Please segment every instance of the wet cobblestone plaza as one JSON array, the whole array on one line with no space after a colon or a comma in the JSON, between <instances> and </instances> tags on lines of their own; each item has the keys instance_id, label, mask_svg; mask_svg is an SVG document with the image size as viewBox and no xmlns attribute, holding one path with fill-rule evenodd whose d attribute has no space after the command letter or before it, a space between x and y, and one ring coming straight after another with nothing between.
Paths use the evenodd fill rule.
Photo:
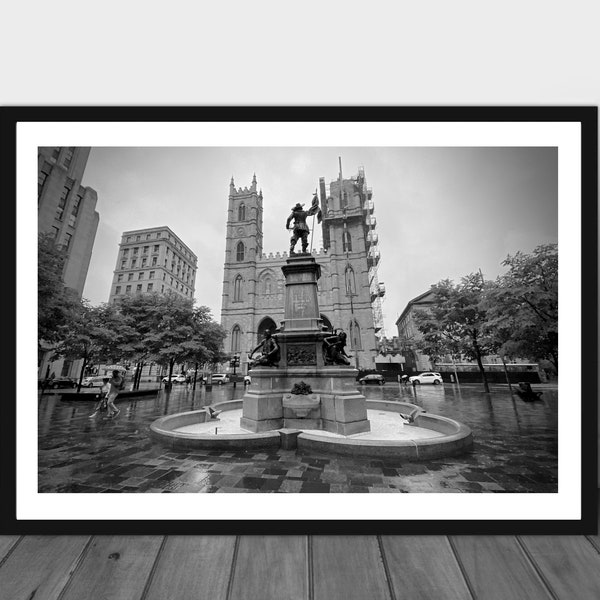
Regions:
<instances>
[{"instance_id":1,"label":"wet cobblestone plaza","mask_svg":"<svg viewBox=\"0 0 600 600\"><path fill-rule=\"evenodd\" d=\"M327 454L308 454L291 450L241 451L204 451L174 452L151 441L148 426L161 416L200 408L212 403L243 397L243 385L214 386L210 392L201 387L193 391L190 386L176 386L168 395L163 389L155 396L125 399L118 403L121 413L116 419L89 418L94 401L62 401L59 394L39 395L39 492L133 493L211 492L226 493L255 492L346 493L447 492L451 493L558 492L557 386L540 386L541 402L524 402L516 395L512 398L506 386L493 387L491 394L483 394L480 385L406 386L389 383L382 387L367 387L363 392L368 399L400 400L416 404L430 412L460 421L473 429L474 450L461 456L418 462L408 462L392 459L358 459Z\"/></svg>"}]
</instances>

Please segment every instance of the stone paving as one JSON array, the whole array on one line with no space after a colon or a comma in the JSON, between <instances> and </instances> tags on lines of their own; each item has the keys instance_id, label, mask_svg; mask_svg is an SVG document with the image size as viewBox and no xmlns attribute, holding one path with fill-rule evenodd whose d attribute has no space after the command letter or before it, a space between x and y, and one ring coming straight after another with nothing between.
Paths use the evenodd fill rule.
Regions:
<instances>
[{"instance_id":1,"label":"stone paving","mask_svg":"<svg viewBox=\"0 0 600 600\"><path fill-rule=\"evenodd\" d=\"M380 387L367 387L363 392L368 399L402 400L419 405L429 412L453 418L471 427L474 438L473 451L461 456L413 463L395 459L358 459L325 454L308 454L297 451L204 451L182 452L171 451L152 441L148 434L148 426L159 416L200 408L208 404L241 397L245 388L229 384L208 390L177 386L170 394L160 391L157 396L120 401L121 414L115 419L89 418L94 402L62 401L57 393L39 397L38 426L39 492L127 493L132 492L161 493L187 492L230 493L267 492L292 493L406 493L413 492L484 493L537 492L556 493L558 489L557 388L544 386L541 402L526 403L499 386L486 396L478 385L404 386L393 383Z\"/></svg>"}]
</instances>

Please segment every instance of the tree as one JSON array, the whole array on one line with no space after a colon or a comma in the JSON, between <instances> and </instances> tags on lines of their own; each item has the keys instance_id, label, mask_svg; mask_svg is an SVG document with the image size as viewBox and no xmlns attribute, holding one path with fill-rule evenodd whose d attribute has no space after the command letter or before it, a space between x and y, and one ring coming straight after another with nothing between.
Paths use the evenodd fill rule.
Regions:
<instances>
[{"instance_id":1,"label":"tree","mask_svg":"<svg viewBox=\"0 0 600 600\"><path fill-rule=\"evenodd\" d=\"M120 304L120 311L123 317L123 329L124 333L120 348L122 355L138 361L138 367L144 360L151 359L160 364L168 367L169 382L176 363L185 361L204 362L216 362L222 358L222 342L226 335L221 326L211 319L209 308L202 306L194 308L192 300L187 300L176 294L144 294L126 298Z\"/></svg>"},{"instance_id":2,"label":"tree","mask_svg":"<svg viewBox=\"0 0 600 600\"><path fill-rule=\"evenodd\" d=\"M536 361L549 360L558 371L558 244L545 244L536 247L530 255L519 251L513 255L508 255L502 264L508 267L508 272L497 279L494 286L489 289L485 301L489 329L499 341L499 351L500 355L526 356Z\"/></svg>"},{"instance_id":3,"label":"tree","mask_svg":"<svg viewBox=\"0 0 600 600\"><path fill-rule=\"evenodd\" d=\"M63 281L63 272L67 254L56 244L53 235L47 233L38 235L38 346L41 351L46 351L53 348L61 341L68 330L68 326L81 310L80 300L76 292L70 288L66 287Z\"/></svg>"},{"instance_id":4,"label":"tree","mask_svg":"<svg viewBox=\"0 0 600 600\"><path fill-rule=\"evenodd\" d=\"M86 369L90 364L101 359L116 359L119 353L117 349L119 338L119 315L111 305L105 304L95 307L89 305L86 301L81 301L80 310L71 315L71 319L68 324L62 327L61 340L55 348L55 356L60 356L72 360L83 360L78 381L77 391L80 392L82 380Z\"/></svg>"},{"instance_id":5,"label":"tree","mask_svg":"<svg viewBox=\"0 0 600 600\"><path fill-rule=\"evenodd\" d=\"M487 317L483 301L486 284L479 273L472 273L462 278L457 286L448 278L430 287L434 293L432 306L415 313L415 320L422 337L418 344L419 348L433 359L438 359L445 354L459 355L476 360L486 392L490 392L482 358L495 350L494 340L488 335L486 327Z\"/></svg>"}]
</instances>

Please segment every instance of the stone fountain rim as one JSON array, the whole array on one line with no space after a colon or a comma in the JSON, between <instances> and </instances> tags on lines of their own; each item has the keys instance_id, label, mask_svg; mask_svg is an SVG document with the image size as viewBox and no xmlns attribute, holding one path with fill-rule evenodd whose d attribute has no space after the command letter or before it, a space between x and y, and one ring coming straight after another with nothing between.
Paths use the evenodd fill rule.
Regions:
<instances>
[{"instance_id":1,"label":"stone fountain rim","mask_svg":"<svg viewBox=\"0 0 600 600\"><path fill-rule=\"evenodd\" d=\"M471 429L466 425L453 419L427 412L416 405L410 403L375 400L366 400L367 409L382 410L399 413L415 411L414 424L443 433L443 436L414 440L370 440L320 435L317 430L303 431L298 434L298 448L309 451L330 452L358 457L385 456L400 458L413 461L449 456L465 452L472 447L473 441ZM193 449L254 449L264 447L279 447L281 438L280 430L252 433L211 435L187 433L175 431L175 427L183 427L187 419L195 424L203 409L162 416L149 425L151 438L174 448ZM210 406L216 410L227 411L241 408L244 402L240 399L215 403Z\"/></svg>"}]
</instances>

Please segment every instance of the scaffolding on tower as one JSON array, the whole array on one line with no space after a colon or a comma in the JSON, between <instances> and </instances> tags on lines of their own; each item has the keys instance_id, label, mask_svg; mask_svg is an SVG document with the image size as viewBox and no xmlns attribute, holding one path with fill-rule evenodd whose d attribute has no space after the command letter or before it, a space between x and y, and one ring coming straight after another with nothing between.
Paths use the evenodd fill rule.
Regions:
<instances>
[{"instance_id":1,"label":"scaffolding on tower","mask_svg":"<svg viewBox=\"0 0 600 600\"><path fill-rule=\"evenodd\" d=\"M381 260L380 253L378 246L378 235L376 231L376 219L374 215L374 203L372 197L372 189L367 186L366 178L364 172L364 168L361 166L358 171L356 182L360 195L364 219L365 245L367 249L367 264L369 271L370 300L374 324L374 330L377 337L385 336L382 302L385 295L385 287L384 283L379 281L378 274L378 266Z\"/></svg>"}]
</instances>

